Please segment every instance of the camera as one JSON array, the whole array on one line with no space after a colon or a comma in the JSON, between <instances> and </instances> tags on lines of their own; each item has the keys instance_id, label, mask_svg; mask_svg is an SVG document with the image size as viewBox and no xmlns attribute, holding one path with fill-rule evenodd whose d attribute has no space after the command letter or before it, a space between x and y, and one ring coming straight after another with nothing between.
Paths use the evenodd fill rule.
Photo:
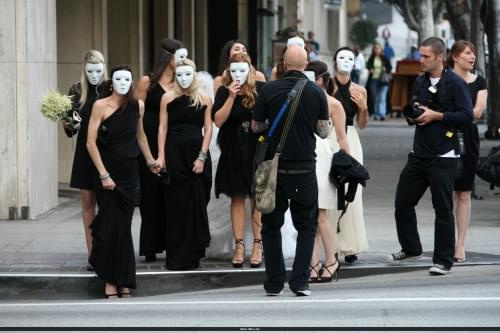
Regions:
<instances>
[{"instance_id":1,"label":"camera","mask_svg":"<svg viewBox=\"0 0 500 333\"><path fill-rule=\"evenodd\" d=\"M424 111L423 109L417 101L413 101L413 102L405 107L404 107L403 111L403 115L404 115L409 125L411 126L416 124L416 120Z\"/></svg>"}]
</instances>

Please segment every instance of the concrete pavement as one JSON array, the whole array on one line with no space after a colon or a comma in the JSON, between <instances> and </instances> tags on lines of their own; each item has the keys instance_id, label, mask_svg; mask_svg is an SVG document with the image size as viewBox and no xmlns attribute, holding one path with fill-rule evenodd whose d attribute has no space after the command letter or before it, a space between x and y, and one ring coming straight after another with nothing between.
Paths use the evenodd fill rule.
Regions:
<instances>
[{"instance_id":1,"label":"concrete pavement","mask_svg":"<svg viewBox=\"0 0 500 333\"><path fill-rule=\"evenodd\" d=\"M75 192L61 190L59 206L36 221L0 221L0 299L20 299L95 298L101 290L101 282L85 270L86 254L78 197ZM363 192L365 217L370 249L359 255L359 262L352 266L343 265L341 273L344 277L396 272L429 268L431 264L434 216L428 191L424 196L417 209L420 234L425 253L423 258L412 263L395 265L386 262L385 257L391 252L399 250L393 214L394 193L399 174L406 161L406 155L411 148L412 131L402 119L390 118L384 122L372 122L360 134L365 154L365 165L372 176ZM155 264L145 264L142 257L137 257L138 285L137 295L150 295L182 291L229 287L261 283L264 276L263 269L232 269L229 258L209 258L203 261L199 270L184 272L166 271L161 255ZM467 261L463 265L500 265L500 197L482 181L478 179L477 192L484 200L473 200L472 222L466 243ZM227 200L210 200L209 215L210 219L229 219L229 209ZM138 248L140 218L136 209L132 226L135 248ZM482 155L499 142L482 141ZM482 125L480 133L485 132Z\"/></svg>"}]
</instances>

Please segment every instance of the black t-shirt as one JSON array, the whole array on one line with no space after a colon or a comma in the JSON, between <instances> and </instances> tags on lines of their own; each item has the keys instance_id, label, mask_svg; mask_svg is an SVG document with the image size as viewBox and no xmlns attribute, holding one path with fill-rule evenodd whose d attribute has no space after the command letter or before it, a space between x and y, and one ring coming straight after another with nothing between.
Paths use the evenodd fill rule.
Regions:
<instances>
[{"instance_id":1,"label":"black t-shirt","mask_svg":"<svg viewBox=\"0 0 500 333\"><path fill-rule=\"evenodd\" d=\"M329 120L328 107L326 97L323 91L313 82L308 80L304 88L291 126L280 159L280 167L293 169L314 168L316 155L315 150L316 140L314 136L317 120ZM254 108L253 119L259 122L263 122L268 118L270 126L286 99L288 94L299 79L307 79L303 73L298 71L289 71L278 80L269 82L264 85L258 97ZM266 159L272 158L276 150L288 112L292 103L290 103L287 113L283 116L279 125L269 142L269 148L266 155Z\"/></svg>"},{"instance_id":2,"label":"black t-shirt","mask_svg":"<svg viewBox=\"0 0 500 333\"><path fill-rule=\"evenodd\" d=\"M485 80L482 76L478 75L476 78L476 80L468 84L469 89L471 94L473 108L475 106L477 97L477 93L481 90L483 90L487 89L487 85Z\"/></svg>"}]
</instances>

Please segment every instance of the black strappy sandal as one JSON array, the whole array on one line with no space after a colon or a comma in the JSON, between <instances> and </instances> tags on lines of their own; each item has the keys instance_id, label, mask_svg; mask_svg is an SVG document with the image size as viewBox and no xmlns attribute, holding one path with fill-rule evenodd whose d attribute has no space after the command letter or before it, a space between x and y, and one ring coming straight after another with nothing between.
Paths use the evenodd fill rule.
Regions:
<instances>
[{"instance_id":1,"label":"black strappy sandal","mask_svg":"<svg viewBox=\"0 0 500 333\"><path fill-rule=\"evenodd\" d=\"M312 277L310 276L308 280L309 283L317 283L321 281L320 275L322 266L321 268L320 264L322 263L319 260L315 265L311 265L310 268L310 272L314 271L316 273L316 277ZM316 267L320 266L319 268L319 269Z\"/></svg>"},{"instance_id":2,"label":"black strappy sandal","mask_svg":"<svg viewBox=\"0 0 500 333\"><path fill-rule=\"evenodd\" d=\"M331 282L334 276L335 276L335 280L338 281L338 275L340 267L340 261L336 260L336 262L332 264L327 266L323 265L320 271L320 281L318 282ZM329 270L329 267L335 267L333 266L337 265L336 269L332 271ZM329 276L322 276L322 275L324 271L328 272L329 274Z\"/></svg>"}]
</instances>

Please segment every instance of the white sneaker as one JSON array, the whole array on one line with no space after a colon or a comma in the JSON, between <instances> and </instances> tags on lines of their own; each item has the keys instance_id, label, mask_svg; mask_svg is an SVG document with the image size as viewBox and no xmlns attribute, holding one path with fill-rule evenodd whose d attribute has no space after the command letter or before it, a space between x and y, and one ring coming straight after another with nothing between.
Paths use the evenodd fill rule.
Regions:
<instances>
[{"instance_id":1,"label":"white sneaker","mask_svg":"<svg viewBox=\"0 0 500 333\"><path fill-rule=\"evenodd\" d=\"M420 258L423 256L422 254L414 256L406 254L404 251L400 251L395 253L390 254L387 258L388 261L397 261L401 262L419 259Z\"/></svg>"},{"instance_id":2,"label":"white sneaker","mask_svg":"<svg viewBox=\"0 0 500 333\"><path fill-rule=\"evenodd\" d=\"M446 275L450 273L451 269L451 267L448 268L443 265L438 264L434 264L429 270L429 274L432 275Z\"/></svg>"},{"instance_id":3,"label":"white sneaker","mask_svg":"<svg viewBox=\"0 0 500 333\"><path fill-rule=\"evenodd\" d=\"M292 291L294 292L296 296L310 296L311 294L311 290L309 289L303 289L305 290Z\"/></svg>"}]
</instances>

